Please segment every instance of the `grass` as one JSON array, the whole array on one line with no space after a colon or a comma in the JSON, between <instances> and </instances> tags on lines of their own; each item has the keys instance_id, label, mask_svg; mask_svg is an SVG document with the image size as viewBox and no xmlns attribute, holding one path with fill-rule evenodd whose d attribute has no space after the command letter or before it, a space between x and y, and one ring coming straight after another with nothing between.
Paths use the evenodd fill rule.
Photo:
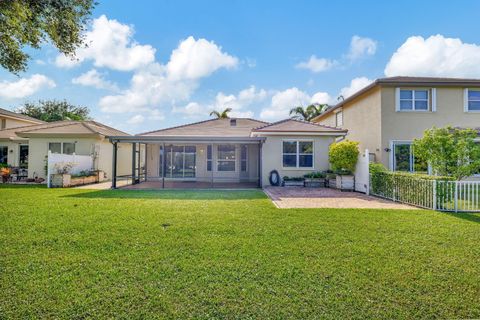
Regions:
<instances>
[{"instance_id":1,"label":"grass","mask_svg":"<svg viewBox=\"0 0 480 320\"><path fill-rule=\"evenodd\" d=\"M446 214L423 210L402 211L398 210L276 209L261 191L104 191L23 187L0 187L0 318L114 318L133 319L156 318L279 318L480 318L480 216L472 214Z\"/></svg>"}]
</instances>

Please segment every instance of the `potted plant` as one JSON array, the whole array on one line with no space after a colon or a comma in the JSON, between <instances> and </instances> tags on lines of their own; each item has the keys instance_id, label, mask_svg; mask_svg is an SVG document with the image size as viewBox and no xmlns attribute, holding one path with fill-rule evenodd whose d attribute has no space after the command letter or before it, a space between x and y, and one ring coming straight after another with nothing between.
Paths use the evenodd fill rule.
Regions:
<instances>
[{"instance_id":1,"label":"potted plant","mask_svg":"<svg viewBox=\"0 0 480 320\"><path fill-rule=\"evenodd\" d=\"M325 187L326 183L326 174L323 172L318 171L320 172L312 172L304 175L305 180L304 181L304 186L307 187Z\"/></svg>"},{"instance_id":2,"label":"potted plant","mask_svg":"<svg viewBox=\"0 0 480 320\"><path fill-rule=\"evenodd\" d=\"M333 171L335 174L335 187L342 190L354 190L355 185L354 180L355 180L354 175L355 168L357 163L359 154L358 145L360 143L352 141L345 140L340 142L334 143L329 147L329 158Z\"/></svg>"},{"instance_id":3,"label":"potted plant","mask_svg":"<svg viewBox=\"0 0 480 320\"><path fill-rule=\"evenodd\" d=\"M285 176L283 177L282 186L304 186L304 178L302 177L291 177Z\"/></svg>"},{"instance_id":4,"label":"potted plant","mask_svg":"<svg viewBox=\"0 0 480 320\"><path fill-rule=\"evenodd\" d=\"M11 181L11 172L12 174L11 168L10 168L7 166L1 166L0 169L0 173L2 180L3 183L7 183L7 182Z\"/></svg>"},{"instance_id":5,"label":"potted plant","mask_svg":"<svg viewBox=\"0 0 480 320\"><path fill-rule=\"evenodd\" d=\"M70 173L75 164L71 162L59 162L54 165L54 172L51 176L51 180L50 183L51 187L69 187L71 184L71 175Z\"/></svg>"},{"instance_id":6,"label":"potted plant","mask_svg":"<svg viewBox=\"0 0 480 320\"><path fill-rule=\"evenodd\" d=\"M78 174L72 175L71 176L70 186L74 186L88 184L97 183L99 179L98 180L99 176L98 171L86 170L82 171L81 170Z\"/></svg>"}]
</instances>

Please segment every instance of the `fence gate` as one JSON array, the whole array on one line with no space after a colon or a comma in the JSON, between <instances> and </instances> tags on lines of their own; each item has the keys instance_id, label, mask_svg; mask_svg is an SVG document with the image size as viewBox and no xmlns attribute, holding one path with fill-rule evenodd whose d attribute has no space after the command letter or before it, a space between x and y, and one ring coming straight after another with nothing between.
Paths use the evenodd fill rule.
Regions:
<instances>
[{"instance_id":1,"label":"fence gate","mask_svg":"<svg viewBox=\"0 0 480 320\"><path fill-rule=\"evenodd\" d=\"M355 191L362 192L368 194L369 192L369 172L370 154L367 148L364 153L360 154L356 165L355 174Z\"/></svg>"}]
</instances>

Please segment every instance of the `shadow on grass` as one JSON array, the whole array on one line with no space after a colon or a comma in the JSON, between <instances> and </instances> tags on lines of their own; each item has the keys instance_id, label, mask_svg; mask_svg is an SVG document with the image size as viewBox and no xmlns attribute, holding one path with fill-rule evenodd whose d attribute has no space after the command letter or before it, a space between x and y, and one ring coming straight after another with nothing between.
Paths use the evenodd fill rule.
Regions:
<instances>
[{"instance_id":1,"label":"shadow on grass","mask_svg":"<svg viewBox=\"0 0 480 320\"><path fill-rule=\"evenodd\" d=\"M445 212L445 214L446 214L453 217L477 223L480 223L480 214L476 213L459 213L449 212Z\"/></svg>"},{"instance_id":2,"label":"shadow on grass","mask_svg":"<svg viewBox=\"0 0 480 320\"><path fill-rule=\"evenodd\" d=\"M261 199L267 199L266 195L260 190L98 190L96 191L83 192L62 196L69 198L89 198L87 199L103 198L134 199L157 199L180 200L238 200Z\"/></svg>"},{"instance_id":3,"label":"shadow on grass","mask_svg":"<svg viewBox=\"0 0 480 320\"><path fill-rule=\"evenodd\" d=\"M0 188L13 189L33 189L40 188L45 189L47 188L46 184L25 184L7 183L0 183Z\"/></svg>"}]
</instances>

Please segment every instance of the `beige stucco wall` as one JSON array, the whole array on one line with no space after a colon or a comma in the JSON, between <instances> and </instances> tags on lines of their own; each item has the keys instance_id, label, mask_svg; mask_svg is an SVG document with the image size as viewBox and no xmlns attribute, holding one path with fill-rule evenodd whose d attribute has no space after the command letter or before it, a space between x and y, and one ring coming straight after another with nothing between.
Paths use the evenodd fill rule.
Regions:
<instances>
[{"instance_id":1,"label":"beige stucco wall","mask_svg":"<svg viewBox=\"0 0 480 320\"><path fill-rule=\"evenodd\" d=\"M213 153L213 172L207 171L207 144L196 144L196 159L195 163L196 167L196 177L190 180L203 181L211 181L213 173L213 181L224 182L253 181L251 182L258 181L258 145L248 145L247 158L248 156L247 172L241 172L240 167L241 160L240 159L240 150L241 144L236 144L236 162L235 171L229 172L221 172L217 171L216 161L217 155L217 146L214 144ZM147 147L147 175L149 180L155 180L159 179L159 169L160 165L159 148L159 144L149 144Z\"/></svg>"},{"instance_id":2,"label":"beige stucco wall","mask_svg":"<svg viewBox=\"0 0 480 320\"><path fill-rule=\"evenodd\" d=\"M64 138L42 137L29 138L29 166L28 171L29 177L40 177L45 178L45 160L48 153L48 144L51 142L76 142L75 153L78 155L92 155L94 151L98 155L95 160L94 165L94 169L105 171L107 175L107 179L111 181L112 175L112 165L113 149L112 145L107 139L93 138ZM131 170L131 148L127 145L120 145L118 151L118 160L117 175L130 174Z\"/></svg>"},{"instance_id":3,"label":"beige stucco wall","mask_svg":"<svg viewBox=\"0 0 480 320\"><path fill-rule=\"evenodd\" d=\"M381 136L381 90L377 88L345 104L341 109L343 113L343 129L348 129L347 139L360 142L359 146L360 150L369 149L369 153L375 153L376 158L381 156L380 152ZM331 126L335 126L335 112L332 112L316 122L321 124Z\"/></svg>"},{"instance_id":4,"label":"beige stucco wall","mask_svg":"<svg viewBox=\"0 0 480 320\"><path fill-rule=\"evenodd\" d=\"M460 87L436 88L436 98L437 104L435 112L397 112L395 109L395 87L384 87L381 94L382 108L381 121L382 119L382 131L381 148L382 154L380 161L388 168L390 164L390 154L383 150L390 147L391 140L410 140L421 137L426 129L432 128L433 126L442 127L449 125L461 127L467 127L476 128L480 127L480 113L468 112L464 112L464 88Z\"/></svg>"},{"instance_id":5,"label":"beige stucco wall","mask_svg":"<svg viewBox=\"0 0 480 320\"><path fill-rule=\"evenodd\" d=\"M269 173L273 170L277 170L281 176L298 177L302 176L307 173L315 171L323 171L329 169L328 152L329 146L336 138L332 136L267 136L262 148L262 185L265 186L269 185ZM283 168L283 140L297 140L314 141L314 169Z\"/></svg>"}]
</instances>

